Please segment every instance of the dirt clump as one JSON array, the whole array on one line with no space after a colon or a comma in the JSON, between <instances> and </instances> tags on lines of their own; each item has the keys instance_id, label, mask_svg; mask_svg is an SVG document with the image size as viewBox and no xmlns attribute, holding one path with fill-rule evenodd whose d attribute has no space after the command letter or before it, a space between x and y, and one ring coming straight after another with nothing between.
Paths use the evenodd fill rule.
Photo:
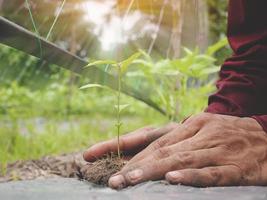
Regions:
<instances>
[{"instance_id":1,"label":"dirt clump","mask_svg":"<svg viewBox=\"0 0 267 200\"><path fill-rule=\"evenodd\" d=\"M125 161L117 156L113 155L108 155L103 158L98 160L93 163L88 163L82 167L80 168L78 176L79 177L84 180L100 185L106 186L108 185L108 181L111 176L121 170L124 165L125 165Z\"/></svg>"}]
</instances>

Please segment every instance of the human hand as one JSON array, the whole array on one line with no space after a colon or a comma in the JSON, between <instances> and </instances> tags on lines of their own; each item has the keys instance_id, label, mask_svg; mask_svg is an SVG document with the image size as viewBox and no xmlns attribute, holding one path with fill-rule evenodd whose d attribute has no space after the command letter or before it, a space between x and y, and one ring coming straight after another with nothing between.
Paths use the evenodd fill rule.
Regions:
<instances>
[{"instance_id":1,"label":"human hand","mask_svg":"<svg viewBox=\"0 0 267 200\"><path fill-rule=\"evenodd\" d=\"M202 187L211 186L253 185L267 185L267 137L261 126L253 118L245 118L205 113L191 117L183 124L151 143L148 147L132 158L124 167L121 171L117 173L109 179L109 183L110 187L118 189L150 180L157 180L166 178L166 180L173 184L182 184Z\"/></svg>"},{"instance_id":2,"label":"human hand","mask_svg":"<svg viewBox=\"0 0 267 200\"><path fill-rule=\"evenodd\" d=\"M124 135L120 137L120 148L123 152L123 154L131 157L142 150L146 147L152 142L171 131L179 126L179 124L175 123L171 123L169 124L164 126L160 128L145 127L132 132L128 134ZM111 140L99 143L94 145L84 152L84 159L89 162L92 162L102 157L106 154L112 152L116 153L117 151L117 139L113 139Z\"/></svg>"}]
</instances>

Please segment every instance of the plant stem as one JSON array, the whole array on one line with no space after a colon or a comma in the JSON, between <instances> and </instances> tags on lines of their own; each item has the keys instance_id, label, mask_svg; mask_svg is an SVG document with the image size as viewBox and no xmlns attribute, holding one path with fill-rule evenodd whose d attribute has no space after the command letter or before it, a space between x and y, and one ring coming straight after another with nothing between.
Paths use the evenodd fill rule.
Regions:
<instances>
[{"instance_id":1,"label":"plant stem","mask_svg":"<svg viewBox=\"0 0 267 200\"><path fill-rule=\"evenodd\" d=\"M40 56L41 60L43 56L42 48L42 44L40 38L40 34L38 30L35 22L33 16L31 9L30 4L28 0L25 0L26 5L29 13L32 24L36 35L39 36L37 40L39 46L40 52Z\"/></svg>"},{"instance_id":2,"label":"plant stem","mask_svg":"<svg viewBox=\"0 0 267 200\"><path fill-rule=\"evenodd\" d=\"M62 11L65 4L66 0L63 0L63 1L55 18L51 27L50 28L50 29L46 37L46 40L48 40L56 23L58 19L60 14Z\"/></svg>"},{"instance_id":3,"label":"plant stem","mask_svg":"<svg viewBox=\"0 0 267 200\"><path fill-rule=\"evenodd\" d=\"M121 68L119 64L118 67L118 84L117 101L117 141L118 149L117 147L118 155L119 159L121 157L120 154L120 129L122 124L121 123L120 106L121 90Z\"/></svg>"}]
</instances>

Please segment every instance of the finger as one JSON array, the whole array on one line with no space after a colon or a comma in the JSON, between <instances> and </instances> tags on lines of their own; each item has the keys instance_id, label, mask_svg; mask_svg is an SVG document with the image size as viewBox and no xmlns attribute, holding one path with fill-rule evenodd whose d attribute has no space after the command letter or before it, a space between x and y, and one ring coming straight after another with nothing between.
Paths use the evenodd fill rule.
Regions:
<instances>
[{"instance_id":1,"label":"finger","mask_svg":"<svg viewBox=\"0 0 267 200\"><path fill-rule=\"evenodd\" d=\"M171 123L163 127L152 130L143 135L144 139L143 138L143 143L139 142L141 141L136 141L136 143L137 145L132 148L130 148L126 151L123 152L123 156L127 156L129 155L132 157L147 147L150 143L163 136L172 130L179 126L179 124L175 123Z\"/></svg>"},{"instance_id":2,"label":"finger","mask_svg":"<svg viewBox=\"0 0 267 200\"><path fill-rule=\"evenodd\" d=\"M192 137L198 132L201 127L197 124L179 124L176 129L174 129L170 132L164 135L150 144L150 145L131 159L130 162L131 163L141 160L152 154L152 153L165 146L175 144Z\"/></svg>"},{"instance_id":3,"label":"finger","mask_svg":"<svg viewBox=\"0 0 267 200\"><path fill-rule=\"evenodd\" d=\"M146 165L141 166L137 167L127 167L121 171L112 176L109 180L109 186L114 189L121 189L130 185L135 185L142 182L149 180L157 180L163 178L166 172L162 166L161 168L159 161L156 161L150 160L150 162ZM146 173L149 172L149 174Z\"/></svg>"},{"instance_id":4,"label":"finger","mask_svg":"<svg viewBox=\"0 0 267 200\"><path fill-rule=\"evenodd\" d=\"M218 164L217 159L221 152L221 148L207 149L202 150L187 152L182 152L176 153L166 147L155 152L147 158L135 163L127 165L118 173L115 175L121 178L115 178L110 179L110 187L116 188L124 186L133 185L146 181L151 180L157 180L163 178L165 174L169 171L180 169L193 168L200 168L204 167Z\"/></svg>"},{"instance_id":5,"label":"finger","mask_svg":"<svg viewBox=\"0 0 267 200\"><path fill-rule=\"evenodd\" d=\"M189 120L192 115L189 116L185 118L181 121L181 124L183 124Z\"/></svg>"},{"instance_id":6,"label":"finger","mask_svg":"<svg viewBox=\"0 0 267 200\"><path fill-rule=\"evenodd\" d=\"M108 141L98 143L94 145L84 152L83 156L86 161L92 162L106 154L112 152L116 152L118 144L117 143L117 139L113 139ZM137 146L140 144L144 143L145 141L144 135L154 129L150 127L145 127L123 136L120 139L120 148L122 151L126 151Z\"/></svg>"},{"instance_id":7,"label":"finger","mask_svg":"<svg viewBox=\"0 0 267 200\"><path fill-rule=\"evenodd\" d=\"M222 186L233 186L238 185L241 179L241 173L239 169L235 166L231 165L226 165L228 166L208 167L200 169L186 169L168 172L165 177L165 178L169 183L174 184L181 184L190 186L201 187Z\"/></svg>"},{"instance_id":8,"label":"finger","mask_svg":"<svg viewBox=\"0 0 267 200\"><path fill-rule=\"evenodd\" d=\"M187 151L175 153L175 148L172 149L173 152L172 152L168 150L168 153L164 153L165 151L167 152L167 150L163 150L163 149L159 151L161 153L154 154L153 158L160 159L162 160L160 161L170 165L170 171L173 170L178 170L190 168L200 168L212 166L217 166L222 164L224 162L219 159L223 154L224 152L223 148L219 147L215 147L215 148L206 149L202 149L193 151Z\"/></svg>"},{"instance_id":9,"label":"finger","mask_svg":"<svg viewBox=\"0 0 267 200\"><path fill-rule=\"evenodd\" d=\"M176 127L178 125L174 123L172 123L160 128L156 129L149 127L139 129L133 132L123 136L120 139L120 148L123 152L124 150L125 155L131 155L143 149L144 148L153 141L158 138L165 134ZM84 159L91 162L104 155L111 152L117 152L117 139L113 139L108 141L96 144L89 148L84 154Z\"/></svg>"},{"instance_id":10,"label":"finger","mask_svg":"<svg viewBox=\"0 0 267 200\"><path fill-rule=\"evenodd\" d=\"M203 138L196 135L192 136L194 137L188 138L182 141L175 144L169 146L169 148L173 149L174 152L178 152L193 151L204 149L210 149L216 146L217 145L211 145L214 144L218 141L211 141L207 139L208 137ZM206 139L208 140L205 140Z\"/></svg>"},{"instance_id":11,"label":"finger","mask_svg":"<svg viewBox=\"0 0 267 200\"><path fill-rule=\"evenodd\" d=\"M166 134L175 129L180 126L179 125L178 123L169 123L169 124L160 128L156 129L153 130L147 133L146 138L146 143L149 144L154 141Z\"/></svg>"}]
</instances>

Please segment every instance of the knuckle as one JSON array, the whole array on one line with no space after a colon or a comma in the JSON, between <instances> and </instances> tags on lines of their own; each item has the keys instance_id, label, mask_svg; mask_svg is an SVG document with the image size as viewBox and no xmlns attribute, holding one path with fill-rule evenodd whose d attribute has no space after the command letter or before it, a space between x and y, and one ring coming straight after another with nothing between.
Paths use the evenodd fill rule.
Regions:
<instances>
[{"instance_id":1,"label":"knuckle","mask_svg":"<svg viewBox=\"0 0 267 200\"><path fill-rule=\"evenodd\" d=\"M240 152L249 153L249 152L251 145L249 141L247 141L247 139L242 137L236 136L232 136L230 140L229 138L228 146L230 147L232 151L238 153L236 152Z\"/></svg>"},{"instance_id":2,"label":"knuckle","mask_svg":"<svg viewBox=\"0 0 267 200\"><path fill-rule=\"evenodd\" d=\"M185 152L181 154L180 155L181 161L184 166L192 166L194 159L193 153Z\"/></svg>"},{"instance_id":3,"label":"knuckle","mask_svg":"<svg viewBox=\"0 0 267 200\"><path fill-rule=\"evenodd\" d=\"M184 124L182 125L184 130L186 130L186 132L191 133L191 132L195 132L195 128L193 128L193 126L189 124Z\"/></svg>"},{"instance_id":4,"label":"knuckle","mask_svg":"<svg viewBox=\"0 0 267 200\"><path fill-rule=\"evenodd\" d=\"M169 139L167 138L161 138L157 140L152 143L151 146L152 150L157 150L162 147L169 143Z\"/></svg>"},{"instance_id":5,"label":"knuckle","mask_svg":"<svg viewBox=\"0 0 267 200\"><path fill-rule=\"evenodd\" d=\"M154 158L158 160L164 158L169 157L170 155L170 149L167 147L162 147L164 148L160 148L155 151L153 155Z\"/></svg>"},{"instance_id":6,"label":"knuckle","mask_svg":"<svg viewBox=\"0 0 267 200\"><path fill-rule=\"evenodd\" d=\"M210 168L209 171L209 175L212 177L210 177L212 181L212 185L217 185L221 179L222 175L219 169L214 167L215 168Z\"/></svg>"},{"instance_id":7,"label":"knuckle","mask_svg":"<svg viewBox=\"0 0 267 200\"><path fill-rule=\"evenodd\" d=\"M194 158L193 154L188 152L183 152L185 153L180 153L176 156L174 158L176 162L175 162L177 167L178 164L178 168L181 169L187 168L192 166L194 162Z\"/></svg>"},{"instance_id":8,"label":"knuckle","mask_svg":"<svg viewBox=\"0 0 267 200\"><path fill-rule=\"evenodd\" d=\"M203 125L211 120L212 116L212 114L208 113L202 113L194 117L194 123L199 126L203 126Z\"/></svg>"}]
</instances>

